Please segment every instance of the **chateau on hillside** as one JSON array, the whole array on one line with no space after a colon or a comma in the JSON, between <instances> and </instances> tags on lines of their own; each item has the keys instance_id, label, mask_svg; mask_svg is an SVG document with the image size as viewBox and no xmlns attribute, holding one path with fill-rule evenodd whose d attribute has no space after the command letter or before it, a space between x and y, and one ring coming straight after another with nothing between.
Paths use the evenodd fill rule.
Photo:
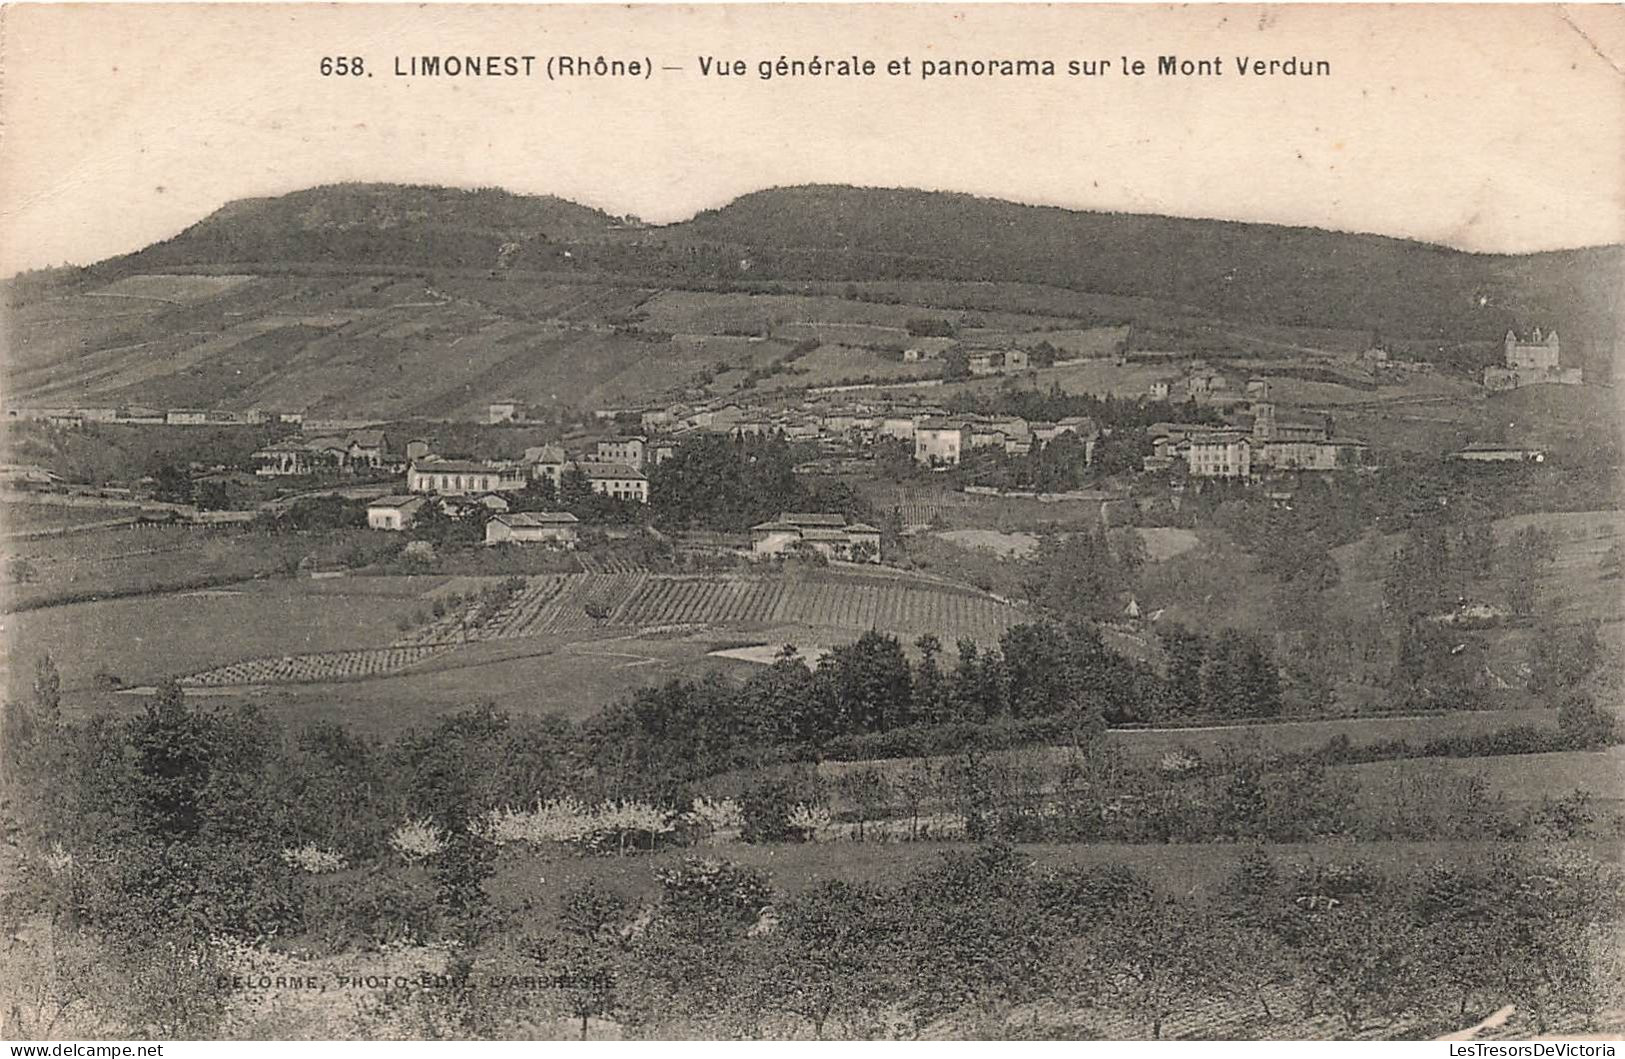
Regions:
<instances>
[{"instance_id":1,"label":"chateau on hillside","mask_svg":"<svg viewBox=\"0 0 1625 1059\"><path fill-rule=\"evenodd\" d=\"M1577 385L1583 382L1582 369L1561 367L1560 340L1556 329L1544 334L1538 326L1526 337L1521 337L1513 330L1508 329L1504 341L1504 366L1485 367L1483 382L1488 389L1503 390L1541 383Z\"/></svg>"}]
</instances>

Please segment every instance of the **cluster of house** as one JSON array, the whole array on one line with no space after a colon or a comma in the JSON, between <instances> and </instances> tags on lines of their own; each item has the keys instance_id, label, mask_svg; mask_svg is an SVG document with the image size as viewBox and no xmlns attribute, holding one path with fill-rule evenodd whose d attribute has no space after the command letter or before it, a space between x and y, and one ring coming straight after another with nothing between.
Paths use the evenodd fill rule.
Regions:
<instances>
[{"instance_id":1,"label":"cluster of house","mask_svg":"<svg viewBox=\"0 0 1625 1059\"><path fill-rule=\"evenodd\" d=\"M1029 452L1035 443L1047 443L1064 434L1074 435L1084 444L1088 460L1101 433L1092 418L1076 416L1053 421L1030 421L1018 416L951 415L946 408L926 404L857 402L822 406L810 402L799 407L779 409L749 408L730 402L698 407L677 405L656 409L600 409L597 415L604 419L638 416L645 430L658 431L675 442L691 432L723 433L737 437L779 435L790 441L818 442L833 451L871 444L885 438L907 443L919 464L942 467L959 464L966 453L975 448L996 447L1014 455Z\"/></svg>"},{"instance_id":2,"label":"cluster of house","mask_svg":"<svg viewBox=\"0 0 1625 1059\"><path fill-rule=\"evenodd\" d=\"M1027 371L1032 366L1029 351L1019 348L1002 349L971 349L965 353L967 368L972 376L984 376ZM902 351L904 363L913 363L925 360L939 359L944 356L948 347L940 345L916 344Z\"/></svg>"},{"instance_id":3,"label":"cluster of house","mask_svg":"<svg viewBox=\"0 0 1625 1059\"><path fill-rule=\"evenodd\" d=\"M1282 471L1326 471L1367 467L1368 444L1358 439L1335 437L1326 417L1291 419L1278 416L1274 404L1255 401L1247 413L1232 415L1224 427L1211 424L1156 423L1150 428L1152 454L1142 459L1145 471L1163 471L1180 462L1192 477L1247 479L1266 469Z\"/></svg>"},{"instance_id":4,"label":"cluster of house","mask_svg":"<svg viewBox=\"0 0 1625 1059\"><path fill-rule=\"evenodd\" d=\"M59 427L81 427L87 423L98 423L185 426L252 426L276 423L298 425L304 422L303 412L277 412L258 409L236 410L183 408L162 409L134 406L103 407L81 406L14 406L7 409L7 417L11 419L45 422Z\"/></svg>"},{"instance_id":5,"label":"cluster of house","mask_svg":"<svg viewBox=\"0 0 1625 1059\"><path fill-rule=\"evenodd\" d=\"M591 455L570 458L561 445L544 445L527 448L522 458L511 460L469 460L444 458L431 452L425 441L408 442L404 462L406 493L380 497L368 505L368 525L377 530L407 531L429 501L456 514L464 506L478 504L495 513L486 525L489 543L541 542L574 546L576 517L563 513L510 513L506 494L522 491L533 481L550 481L557 490L569 474L579 472L593 493L631 502L648 503L648 480L642 468L668 458L674 450L670 444L652 444L643 436L599 438ZM345 439L351 442L377 434L380 447L385 443L380 432L359 431Z\"/></svg>"},{"instance_id":6,"label":"cluster of house","mask_svg":"<svg viewBox=\"0 0 1625 1059\"><path fill-rule=\"evenodd\" d=\"M323 473L368 473L393 469L400 465L399 459L391 456L384 431L376 429L363 429L340 434L307 437L299 434L289 435L253 453L257 474L263 476L293 476Z\"/></svg>"},{"instance_id":7,"label":"cluster of house","mask_svg":"<svg viewBox=\"0 0 1625 1059\"><path fill-rule=\"evenodd\" d=\"M1030 451L1035 443L1048 443L1063 435L1071 435L1083 445L1085 464L1091 462L1101 431L1090 417L1074 416L1055 421L1030 421L1020 417L959 416L955 417L924 417L900 423L894 436L912 441L915 462L938 468L958 465L974 448L993 447L1010 454L1023 454Z\"/></svg>"},{"instance_id":8,"label":"cluster of house","mask_svg":"<svg viewBox=\"0 0 1625 1059\"><path fill-rule=\"evenodd\" d=\"M1561 347L1559 335L1555 329L1545 333L1537 326L1529 335L1521 336L1509 329L1503 339L1504 366L1486 366L1483 375L1483 385L1490 390L1505 390L1539 384L1579 385L1583 383L1583 370L1578 367L1564 368L1561 363Z\"/></svg>"}]
</instances>

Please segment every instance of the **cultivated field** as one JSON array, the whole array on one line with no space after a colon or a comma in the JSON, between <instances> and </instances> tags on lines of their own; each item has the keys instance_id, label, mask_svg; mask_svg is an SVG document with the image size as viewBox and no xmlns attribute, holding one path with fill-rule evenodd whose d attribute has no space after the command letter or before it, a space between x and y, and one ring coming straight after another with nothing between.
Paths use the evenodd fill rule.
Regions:
<instances>
[{"instance_id":1,"label":"cultivated field","mask_svg":"<svg viewBox=\"0 0 1625 1059\"><path fill-rule=\"evenodd\" d=\"M1318 750L1335 738L1346 738L1354 748L1398 740L1418 746L1434 738L1495 732L1517 724L1547 729L1556 728L1555 711L1537 709L1477 711L1394 717L1333 719L1155 729L1108 729L1104 736L1108 745L1131 762L1153 766L1170 753L1193 753L1202 760L1216 760L1233 753L1245 756L1302 753ZM986 759L1016 765L1058 766L1077 753L1072 747L1060 746L989 752ZM820 774L830 779L872 766L907 771L920 759L855 762L824 762L818 766ZM949 757L925 759L934 766L948 763ZM1522 761L1528 758L1487 758L1483 761ZM1376 765L1339 766L1354 769L1372 768ZM1422 768L1431 759L1415 759Z\"/></svg>"},{"instance_id":2,"label":"cultivated field","mask_svg":"<svg viewBox=\"0 0 1625 1059\"><path fill-rule=\"evenodd\" d=\"M135 507L71 506L63 504L31 503L0 503L0 535L11 538L45 534L67 530L78 530L104 523L126 522L138 516L140 510ZM15 541L9 550L16 551Z\"/></svg>"},{"instance_id":3,"label":"cultivated field","mask_svg":"<svg viewBox=\"0 0 1625 1059\"><path fill-rule=\"evenodd\" d=\"M687 647L647 654L634 649L620 652L616 666L654 664L671 654L686 664L704 658L711 644L694 639L708 633L744 630L798 642L841 643L873 628L910 641L928 632L951 644L963 636L992 644L1011 626L1027 619L1026 612L966 588L898 575L867 575L834 570L807 576L656 576L641 571L533 576L498 609L489 612L478 596L506 579L491 577L355 577L281 583L281 597L267 584L153 600L168 608L176 597L190 599L200 628L249 599L280 598L305 609L301 620L334 629L354 614L366 615L356 626L372 635L346 635L341 643L311 633L304 650L287 649L299 641L287 635L268 637L269 650L228 652L258 643L253 638L228 638L190 651L180 644L163 653L170 667L161 673L149 665L133 669L142 684L165 675L184 675L183 683L201 687L263 686L378 677L420 667L434 658L443 668L474 668L547 654L538 642L571 644L582 634L616 639L687 638ZM477 689L489 672L465 674L466 688ZM399 629L401 615L425 615L415 627ZM111 603L80 605L99 619ZM580 656L575 664L604 670L603 662ZM427 616L433 604L444 610L439 617Z\"/></svg>"},{"instance_id":4,"label":"cultivated field","mask_svg":"<svg viewBox=\"0 0 1625 1059\"><path fill-rule=\"evenodd\" d=\"M1616 745L1600 751L1546 753L1449 760L1403 759L1337 767L1334 771L1351 775L1357 779L1364 799L1376 801L1399 784L1443 768L1456 775L1478 775L1491 795L1501 795L1513 802L1529 802L1563 797L1581 789L1595 798L1612 801L1625 800L1625 747Z\"/></svg>"}]
</instances>

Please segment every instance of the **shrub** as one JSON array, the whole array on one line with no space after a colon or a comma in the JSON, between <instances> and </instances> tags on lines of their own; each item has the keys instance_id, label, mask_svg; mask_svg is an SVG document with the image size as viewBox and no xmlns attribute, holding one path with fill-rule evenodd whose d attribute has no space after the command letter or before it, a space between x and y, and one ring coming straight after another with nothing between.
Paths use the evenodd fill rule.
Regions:
<instances>
[{"instance_id":1,"label":"shrub","mask_svg":"<svg viewBox=\"0 0 1625 1059\"><path fill-rule=\"evenodd\" d=\"M741 836L751 844L792 840L800 837L791 823L790 816L793 803L790 786L782 780L769 779L755 785L745 792L742 801L743 828Z\"/></svg>"},{"instance_id":2,"label":"shrub","mask_svg":"<svg viewBox=\"0 0 1625 1059\"><path fill-rule=\"evenodd\" d=\"M409 861L423 860L438 854L445 849L445 838L440 829L427 819L419 819L404 824L394 832L389 841L390 846Z\"/></svg>"},{"instance_id":3,"label":"shrub","mask_svg":"<svg viewBox=\"0 0 1625 1059\"><path fill-rule=\"evenodd\" d=\"M282 850L282 859L290 866L309 874L328 874L344 870L348 866L345 857L339 852L319 848L313 843L307 843L301 847Z\"/></svg>"}]
</instances>

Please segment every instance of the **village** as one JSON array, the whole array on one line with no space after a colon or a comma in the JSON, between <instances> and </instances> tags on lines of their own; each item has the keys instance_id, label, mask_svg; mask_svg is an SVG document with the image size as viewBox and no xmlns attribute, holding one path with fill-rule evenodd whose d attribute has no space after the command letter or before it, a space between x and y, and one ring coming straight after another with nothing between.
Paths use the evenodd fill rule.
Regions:
<instances>
[{"instance_id":1,"label":"village","mask_svg":"<svg viewBox=\"0 0 1625 1059\"><path fill-rule=\"evenodd\" d=\"M101 425L266 430L278 435L235 465L193 463L186 471L200 488L252 474L264 487L239 491L238 503L188 503L160 495L152 479L103 483L95 488L70 482L41 465L0 465L0 484L44 500L54 495L85 503L144 506L165 516L216 522L252 518L256 508L284 506L286 496L338 489L367 501L367 525L376 530L406 532L427 504L454 517L477 505L487 519L487 542L575 547L580 519L564 511L513 510L514 495L544 487L555 501L570 476L592 494L633 505L649 502L649 474L695 437L778 438L796 447L801 475L876 474L877 461L905 453L919 472L945 475L948 488L987 495L1123 498L1155 487L1176 498L1192 482L1208 480L1267 486L1274 497L1290 497L1290 482L1300 474L1377 473L1381 462L1370 440L1337 432L1334 414L1278 404L1267 375L1239 376L1198 355L1176 362L1178 374L1152 383L1139 397L1141 407L1201 412L1200 421L1157 420L1144 424L1103 424L1084 414L1037 421L1020 415L961 411L906 390L793 394L596 409L550 444L514 446L503 439L543 422L536 410L513 398L492 399L477 425L503 453L493 457L440 449L430 429L421 437L386 423L316 419L301 411L12 406L6 418L72 432ZM1503 365L1484 368L1482 386L1491 393L1541 384L1579 385L1581 369L1562 366L1558 334L1535 329L1531 335L1506 334ZM1046 451L1070 463L1073 489L1020 488L988 472L989 462L1031 458ZM828 557L882 561L870 528L853 519L852 528L810 526L795 539ZM1473 440L1454 453L1455 459L1480 463L1541 463L1547 453L1526 443ZM1029 367L1026 348L971 352L964 361L973 376L1018 374ZM1097 446L1115 436L1135 452L1134 466L1091 475ZM1374 348L1357 358L1372 373L1431 370ZM905 362L954 355L951 343L924 338L904 352ZM785 534L767 526L753 545L754 555L780 554L788 544Z\"/></svg>"}]
</instances>

